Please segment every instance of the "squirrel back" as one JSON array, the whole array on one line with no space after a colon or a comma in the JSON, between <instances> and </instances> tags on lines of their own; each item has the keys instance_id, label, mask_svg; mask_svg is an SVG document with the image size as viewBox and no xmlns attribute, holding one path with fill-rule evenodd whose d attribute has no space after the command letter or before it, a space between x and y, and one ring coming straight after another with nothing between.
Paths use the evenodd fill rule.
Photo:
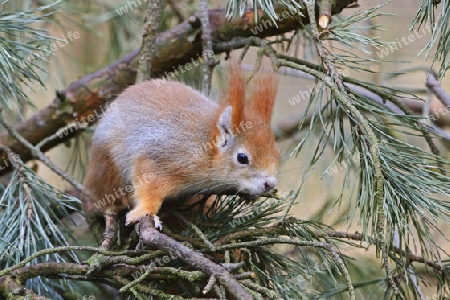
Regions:
<instances>
[{"instance_id":1,"label":"squirrel back","mask_svg":"<svg viewBox=\"0 0 450 300\"><path fill-rule=\"evenodd\" d=\"M248 198L254 198L275 187L279 153L270 125L270 121L278 84L274 71L263 67L252 80L252 90L246 93L245 75L240 65L232 62L229 66L227 83L218 104L210 100L197 91L181 83L153 80L137 84L125 90L114 102L100 121L93 138L90 163L85 184L95 198L96 207L107 213L115 213L129 204L134 208L127 214L127 224L137 221L147 214L156 215L164 199L197 194L231 194L238 193Z\"/></svg>"}]
</instances>

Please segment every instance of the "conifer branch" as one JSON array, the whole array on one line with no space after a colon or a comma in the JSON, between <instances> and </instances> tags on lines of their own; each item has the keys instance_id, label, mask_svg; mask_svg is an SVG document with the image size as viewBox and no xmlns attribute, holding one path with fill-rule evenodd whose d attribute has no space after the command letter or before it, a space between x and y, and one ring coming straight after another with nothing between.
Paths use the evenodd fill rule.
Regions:
<instances>
[{"instance_id":1,"label":"conifer branch","mask_svg":"<svg viewBox=\"0 0 450 300\"><path fill-rule=\"evenodd\" d=\"M347 110L347 114L351 115L359 124L367 137L370 144L368 145L372 158L374 173L375 186L374 199L377 206L377 215L376 228L378 233L379 245L383 259L383 264L390 283L396 295L403 299L405 298L400 292L389 268L388 255L388 247L385 242L385 222L386 218L384 208L384 176L382 171L379 140L369 124L369 122L351 102L344 86L342 80L333 63L326 57L324 48L320 40L318 30L315 21L315 1L305 2L312 25L311 28L316 48L320 57L331 73L331 78L320 73L315 75L314 76L319 79L328 86L332 93ZM313 74L301 68L297 68L308 73ZM334 85L337 84L338 88Z\"/></svg>"},{"instance_id":2,"label":"conifer branch","mask_svg":"<svg viewBox=\"0 0 450 300\"><path fill-rule=\"evenodd\" d=\"M173 215L177 217L179 219L186 225L190 228L195 231L195 232L201 239L205 244L211 251L215 252L215 247L207 238L199 228L194 224L188 220L181 214L177 212L173 212Z\"/></svg>"},{"instance_id":3,"label":"conifer branch","mask_svg":"<svg viewBox=\"0 0 450 300\"><path fill-rule=\"evenodd\" d=\"M21 143L31 152L32 156L38 159L53 171L70 184L81 193L86 196L89 196L89 194L84 188L82 184L77 181L60 168L58 167L37 148L30 143L19 134L13 127L6 123L1 114L1 109L0 112L0 123L3 125L10 135L16 139Z\"/></svg>"},{"instance_id":4,"label":"conifer branch","mask_svg":"<svg viewBox=\"0 0 450 300\"><path fill-rule=\"evenodd\" d=\"M230 293L232 295L238 299L251 300L252 298L250 294L237 282L225 268L215 264L198 253L179 243L156 230L152 224L152 220L148 216L141 219L136 229L143 241L145 245L152 245L169 252L176 252L180 259L181 259L193 267L197 268L210 276L214 276L220 284L226 288Z\"/></svg>"},{"instance_id":5,"label":"conifer branch","mask_svg":"<svg viewBox=\"0 0 450 300\"><path fill-rule=\"evenodd\" d=\"M101 282L101 278L107 277L115 280L115 286L122 287L127 285L130 289L132 280L124 279L131 274L142 274L149 269L145 276L140 276L141 280L148 276L148 280L171 280L175 277L184 279L190 282L197 282L206 279L206 274L198 271L186 271L168 267L154 267L150 268L136 267L136 265L149 264L159 255L165 252L160 250L155 251L145 250L136 251L130 250L117 252L104 250L100 248L81 246L68 246L42 250L13 267L0 271L0 279L13 275L22 281L37 276L80 276L86 273L90 267L86 264L60 263L43 263L27 266L27 264L39 256L68 251L88 251L104 254L107 262L103 268L91 276L91 280ZM293 238L278 237L272 238L267 236L278 236L287 234L284 225L290 222L295 222L296 219L291 218L270 227L258 229L250 229L224 236L222 241L230 241L225 244L221 242L216 251L240 249L283 243L293 244L301 246L323 247L332 253L334 259L338 260L339 255L329 243L304 241ZM351 239L363 242L364 236L358 233L349 233L348 232L330 231L316 231L315 236L323 238ZM396 253L406 257L409 262L417 262L424 263L439 272L450 272L437 264L412 254L407 255L404 251L396 249ZM272 293L268 294L265 288L245 280L245 272L236 274L234 278L238 279L241 284L268 297L273 296ZM134 281L133 286L138 292L159 293L163 292L154 289L150 290L142 290L143 286ZM222 265L229 270L242 267L242 263L232 265L231 269L226 265ZM232 240L247 239L257 238L257 240L236 243ZM206 248L203 253L214 253ZM374 240L370 244L377 244ZM117 280L118 276L124 280ZM76 277L71 277L76 281ZM177 252L179 246L176 246Z\"/></svg>"},{"instance_id":6,"label":"conifer branch","mask_svg":"<svg viewBox=\"0 0 450 300\"><path fill-rule=\"evenodd\" d=\"M429 72L425 84L442 103L447 109L450 109L450 94L447 93L442 87L436 79L434 72Z\"/></svg>"}]
</instances>

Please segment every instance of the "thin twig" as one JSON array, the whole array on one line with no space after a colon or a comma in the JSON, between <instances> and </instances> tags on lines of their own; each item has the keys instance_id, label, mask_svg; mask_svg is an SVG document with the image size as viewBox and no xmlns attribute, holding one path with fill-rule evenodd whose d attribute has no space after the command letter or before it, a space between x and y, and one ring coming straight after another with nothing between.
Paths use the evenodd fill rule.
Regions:
<instances>
[{"instance_id":1,"label":"thin twig","mask_svg":"<svg viewBox=\"0 0 450 300\"><path fill-rule=\"evenodd\" d=\"M211 87L212 76L212 72L213 68L216 63L213 58L211 54L213 53L212 40L212 32L209 20L208 0L199 0L200 10L200 16L202 32L201 39L202 37L202 46L204 55L203 72L203 80L202 91L205 96L209 95Z\"/></svg>"},{"instance_id":2,"label":"thin twig","mask_svg":"<svg viewBox=\"0 0 450 300\"><path fill-rule=\"evenodd\" d=\"M80 129L76 122L72 122L61 128L54 134L47 137L43 139L37 144L36 143L36 148L40 150L43 146L52 141L59 139L63 136L65 132L71 132L72 130L76 130Z\"/></svg>"},{"instance_id":3,"label":"thin twig","mask_svg":"<svg viewBox=\"0 0 450 300\"><path fill-rule=\"evenodd\" d=\"M142 253L147 253L150 251L143 251L129 250L117 252L112 251L108 251L100 248L88 246L59 246L61 247L56 247L48 249L44 249L36 252L15 265L0 271L0 276L5 275L15 270L24 266L28 263L40 256L62 252L73 251L86 251L104 254L105 255L111 256L134 255Z\"/></svg>"},{"instance_id":4,"label":"thin twig","mask_svg":"<svg viewBox=\"0 0 450 300\"><path fill-rule=\"evenodd\" d=\"M173 0L167 0L168 3L178 20L180 24L181 23L184 22L184 18L185 19L182 13L181 12L180 8L178 6L177 2Z\"/></svg>"},{"instance_id":5,"label":"thin twig","mask_svg":"<svg viewBox=\"0 0 450 300\"><path fill-rule=\"evenodd\" d=\"M249 280L243 280L242 283L247 287L258 292L259 293L269 298L270 299L278 299L278 298L275 292L267 288L261 286Z\"/></svg>"},{"instance_id":6,"label":"thin twig","mask_svg":"<svg viewBox=\"0 0 450 300\"><path fill-rule=\"evenodd\" d=\"M204 288L202 292L205 295L213 289L213 288L216 284L216 278L214 276L210 276L210 277L207 284Z\"/></svg>"},{"instance_id":7,"label":"thin twig","mask_svg":"<svg viewBox=\"0 0 450 300\"><path fill-rule=\"evenodd\" d=\"M253 241L244 242L240 242L226 245L217 246L216 249L218 251L243 248L260 246L278 244L289 244L299 246L305 246L318 247L326 249L329 251L340 267L341 271L344 273L347 283L350 295L354 297L354 289L352 283L351 277L342 259L332 245L328 243L323 242L311 241L305 241L297 239L276 237L274 238L264 238Z\"/></svg>"},{"instance_id":8,"label":"thin twig","mask_svg":"<svg viewBox=\"0 0 450 300\"><path fill-rule=\"evenodd\" d=\"M130 282L126 285L124 286L120 289L119 290L120 293L124 293L125 292L137 284L138 284L141 282L151 273L153 269L150 264L148 267L147 265L146 271L140 276L134 280Z\"/></svg>"},{"instance_id":9,"label":"thin twig","mask_svg":"<svg viewBox=\"0 0 450 300\"><path fill-rule=\"evenodd\" d=\"M149 294L157 297L160 299L181 300L186 300L182 297L177 295L171 295L163 292L159 290L155 289L152 288L147 285L143 286L144 285L139 285L134 287L135 291L138 292ZM116 275L117 276L113 276L113 279L122 285L126 285L130 283L130 281L120 276Z\"/></svg>"},{"instance_id":10,"label":"thin twig","mask_svg":"<svg viewBox=\"0 0 450 300\"><path fill-rule=\"evenodd\" d=\"M0 114L0 123L5 127L9 134L21 143L27 148L29 149L33 156L42 162L54 172L69 183L82 194L89 197L88 191L84 189L83 185L69 175L63 170L57 166L37 148L30 143L21 136L13 127L6 123L6 122Z\"/></svg>"},{"instance_id":11,"label":"thin twig","mask_svg":"<svg viewBox=\"0 0 450 300\"><path fill-rule=\"evenodd\" d=\"M420 297L421 300L425 300L425 296L419 284L419 282L416 274L414 270L411 265L408 265L406 272L417 292ZM393 242L396 248L400 248L401 247L398 233L394 228L393 231ZM404 263L407 264L406 258L403 258Z\"/></svg>"},{"instance_id":12,"label":"thin twig","mask_svg":"<svg viewBox=\"0 0 450 300\"><path fill-rule=\"evenodd\" d=\"M221 266L225 267L227 270L232 271L236 270L245 266L245 262L241 261L242 262L234 263L222 263Z\"/></svg>"},{"instance_id":13,"label":"thin twig","mask_svg":"<svg viewBox=\"0 0 450 300\"><path fill-rule=\"evenodd\" d=\"M21 167L21 163L20 156L16 154L8 147L1 144L0 145L0 149L7 153L8 157L8 158L10 162L16 170L19 170Z\"/></svg>"},{"instance_id":14,"label":"thin twig","mask_svg":"<svg viewBox=\"0 0 450 300\"><path fill-rule=\"evenodd\" d=\"M215 247L214 246L207 238L204 234L196 225L189 221L181 214L175 211L175 212L172 214L178 218L190 228L195 231L195 232L207 246L210 250L214 252L215 251Z\"/></svg>"},{"instance_id":15,"label":"thin twig","mask_svg":"<svg viewBox=\"0 0 450 300\"><path fill-rule=\"evenodd\" d=\"M236 274L235 273L235 278L239 280L244 279L253 279L257 278L257 277L256 273L252 272L244 272Z\"/></svg>"},{"instance_id":16,"label":"thin twig","mask_svg":"<svg viewBox=\"0 0 450 300\"><path fill-rule=\"evenodd\" d=\"M156 47L156 37L157 37L162 9L162 0L150 0L149 3L146 16L146 19L144 23L143 36L143 42L141 51L141 55L139 63L138 73L136 79L137 83L149 80L151 79L151 67L152 61Z\"/></svg>"},{"instance_id":17,"label":"thin twig","mask_svg":"<svg viewBox=\"0 0 450 300\"><path fill-rule=\"evenodd\" d=\"M433 94L448 108L446 109L450 109L450 96L442 87L436 79L434 75L430 72L427 77L425 85L433 92Z\"/></svg>"},{"instance_id":18,"label":"thin twig","mask_svg":"<svg viewBox=\"0 0 450 300\"><path fill-rule=\"evenodd\" d=\"M103 240L101 246L100 246L102 249L109 250L111 249L114 239L116 235L117 227L117 215L113 214L104 214L105 220L105 230L103 234Z\"/></svg>"},{"instance_id":19,"label":"thin twig","mask_svg":"<svg viewBox=\"0 0 450 300\"><path fill-rule=\"evenodd\" d=\"M332 5L331 0L317 0L317 3L319 11L319 19L318 23L319 25L322 29L326 29L331 22L331 13Z\"/></svg>"}]
</instances>

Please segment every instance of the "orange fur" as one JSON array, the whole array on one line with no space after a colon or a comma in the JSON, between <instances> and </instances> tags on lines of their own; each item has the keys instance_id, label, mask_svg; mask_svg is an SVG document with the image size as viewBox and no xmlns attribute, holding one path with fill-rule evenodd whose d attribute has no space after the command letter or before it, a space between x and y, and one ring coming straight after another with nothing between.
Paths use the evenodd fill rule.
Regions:
<instances>
[{"instance_id":1,"label":"orange fur","mask_svg":"<svg viewBox=\"0 0 450 300\"><path fill-rule=\"evenodd\" d=\"M88 167L88 172L85 181L85 188L91 192L95 199L92 199L94 203L94 206L104 213L115 214L119 212L128 206L128 198L130 197L123 196L119 193L115 193L119 187L123 187L123 183L120 174L111 157L109 150L105 147L96 147L91 150L91 155ZM105 199L105 203L101 201Z\"/></svg>"},{"instance_id":2,"label":"orange fur","mask_svg":"<svg viewBox=\"0 0 450 300\"><path fill-rule=\"evenodd\" d=\"M274 71L272 67L269 63L263 61L261 67L255 74L251 81L252 88L246 99L247 103L245 109L245 119L253 124L258 130L252 131L250 136L244 139L245 146L252 152L259 151L256 149L264 149L268 152L267 154L277 158L279 154L279 150L276 145L274 136L270 128L271 116L273 111L274 103L277 94L279 82L279 76ZM269 160L265 160L260 156L255 158L255 164L259 165L268 170L274 171L279 165ZM269 143L274 146L268 146Z\"/></svg>"},{"instance_id":3,"label":"orange fur","mask_svg":"<svg viewBox=\"0 0 450 300\"><path fill-rule=\"evenodd\" d=\"M222 87L221 95L219 99L219 109L213 119L218 120L220 115L222 114L226 107L231 106L232 108L232 123L234 127L242 121L244 121L244 109L246 94L246 88L245 81L246 83L245 73L240 62L236 59L231 59L229 60L225 76L225 83ZM216 140L220 133L218 127L213 126L209 135L211 140ZM217 149L212 149L211 156L216 158L219 154Z\"/></svg>"},{"instance_id":4,"label":"orange fur","mask_svg":"<svg viewBox=\"0 0 450 300\"><path fill-rule=\"evenodd\" d=\"M135 187L135 198L138 199L135 209L127 215L127 223L134 223L147 214L153 215L157 214L165 198L171 195L177 187L177 178L170 176L158 176L157 172L154 168L152 161L145 157L141 157L136 161L133 179Z\"/></svg>"},{"instance_id":5,"label":"orange fur","mask_svg":"<svg viewBox=\"0 0 450 300\"><path fill-rule=\"evenodd\" d=\"M135 222L145 215L156 215L165 199L175 197L188 197L198 194L211 194L244 192L255 198L259 195L276 184L279 152L270 125L270 121L279 80L273 70L265 67L258 71L252 81L253 88L250 94L246 94L245 74L238 62L234 61L229 63L226 86L220 98L221 104L217 105L193 89L177 82L164 82L156 80L140 83L127 89L115 101L116 106L108 111L100 122L94 135L88 172L85 185L95 198L93 201L104 203L103 199L107 194L115 201L106 201L106 207L99 207L104 213L115 213L130 204L133 208L127 215L127 223ZM238 157L242 150L252 159L248 164L239 162ZM132 186L134 190L123 195L116 193L117 189ZM253 126L242 128L247 123Z\"/></svg>"},{"instance_id":6,"label":"orange fur","mask_svg":"<svg viewBox=\"0 0 450 300\"><path fill-rule=\"evenodd\" d=\"M239 61L235 60L231 60L228 65L227 76L228 77L226 81L225 90L223 93L224 99L225 100L223 104L226 106L232 106L233 109L232 114L232 124L239 124L244 118L245 91L245 74L243 70Z\"/></svg>"},{"instance_id":7,"label":"orange fur","mask_svg":"<svg viewBox=\"0 0 450 300\"><path fill-rule=\"evenodd\" d=\"M249 108L246 112L249 116L257 115L265 122L270 123L274 102L278 89L279 79L277 75L274 71L271 65L263 64L254 76L252 80L252 91L249 97L248 102L250 103Z\"/></svg>"}]
</instances>

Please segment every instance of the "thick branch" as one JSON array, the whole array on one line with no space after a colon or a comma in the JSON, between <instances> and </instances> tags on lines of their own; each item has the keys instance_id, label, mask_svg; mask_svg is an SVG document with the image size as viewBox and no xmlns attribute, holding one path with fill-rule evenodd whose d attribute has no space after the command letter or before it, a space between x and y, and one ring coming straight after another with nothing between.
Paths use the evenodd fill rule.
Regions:
<instances>
[{"instance_id":1,"label":"thick branch","mask_svg":"<svg viewBox=\"0 0 450 300\"><path fill-rule=\"evenodd\" d=\"M214 276L219 283L223 286L237 299L252 300L252 296L237 282L225 268L212 262L201 254L189 248L161 233L152 226L152 222L149 217L144 217L137 227L140 235L146 245L153 245L165 251L175 253L181 259L190 265L211 276Z\"/></svg>"}]
</instances>

